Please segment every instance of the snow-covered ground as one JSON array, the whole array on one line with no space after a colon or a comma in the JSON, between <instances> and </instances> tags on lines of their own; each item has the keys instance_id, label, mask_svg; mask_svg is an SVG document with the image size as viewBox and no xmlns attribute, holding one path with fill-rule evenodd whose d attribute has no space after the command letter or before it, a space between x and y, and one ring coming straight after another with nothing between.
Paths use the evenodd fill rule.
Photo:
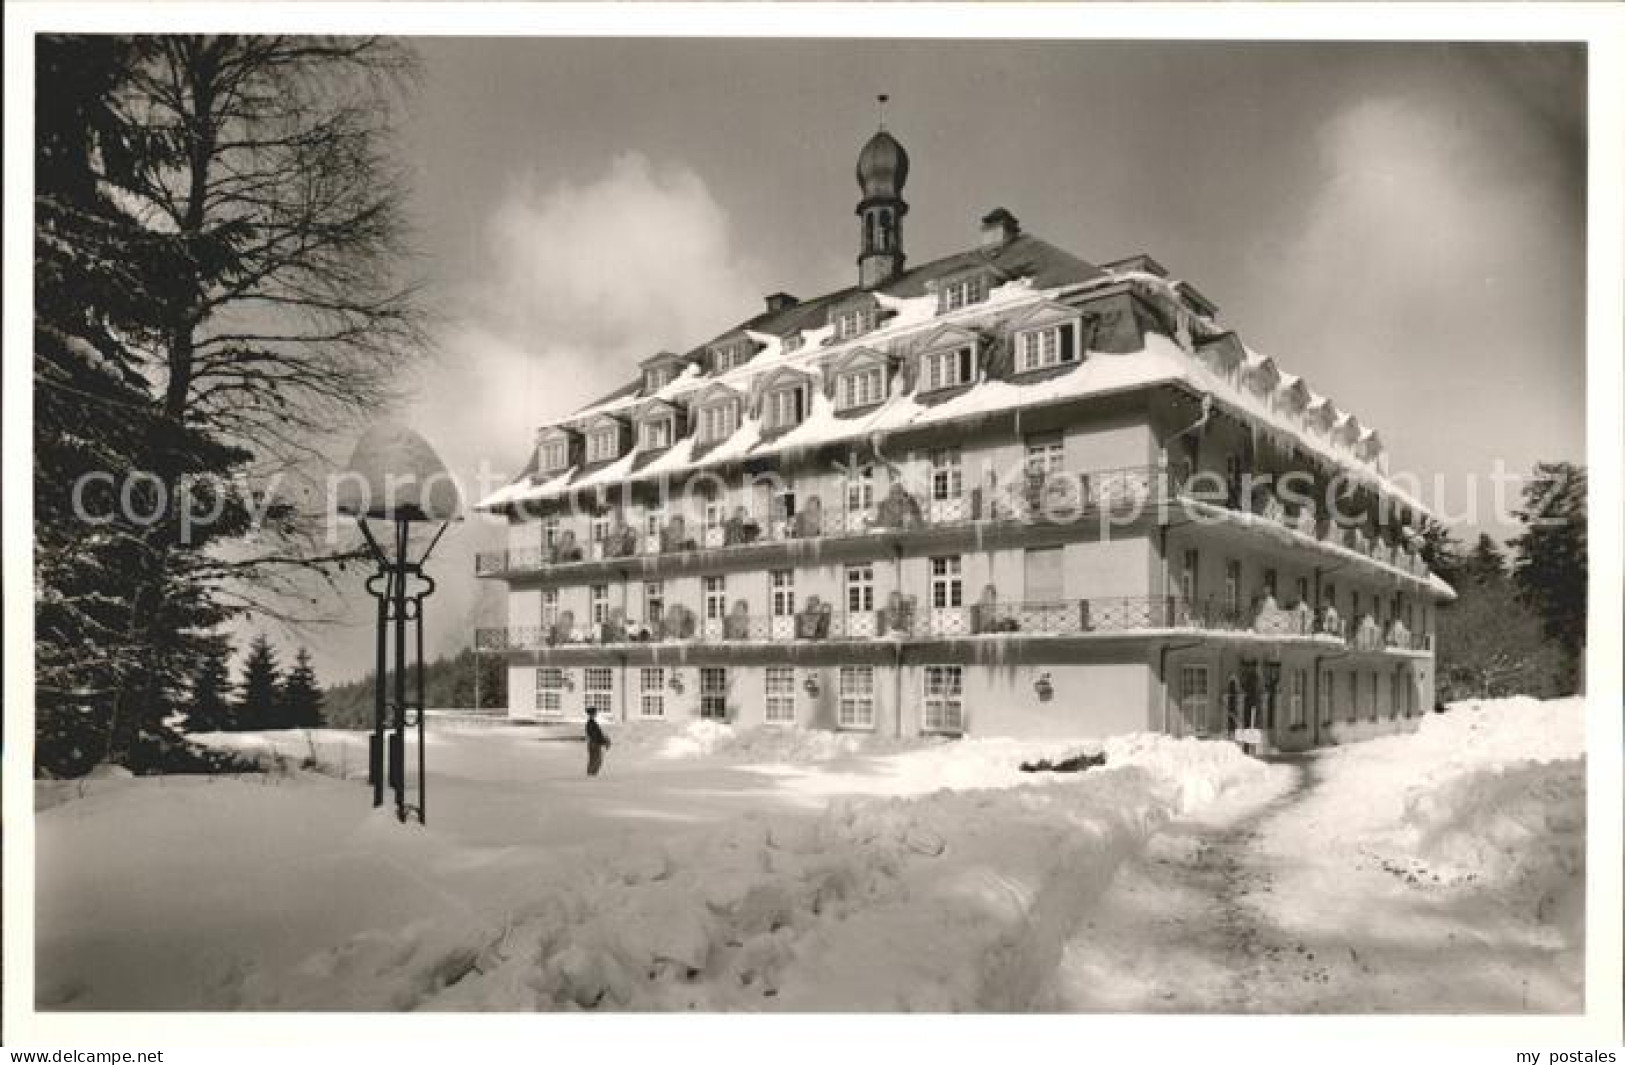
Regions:
<instances>
[{"instance_id":1,"label":"snow-covered ground","mask_svg":"<svg viewBox=\"0 0 1625 1065\"><path fill-rule=\"evenodd\" d=\"M1378 940L1400 944L1427 904L1448 912L1478 953L1535 984L1529 1008L1551 1008L1576 986L1563 980L1578 932L1580 710L1574 702L1431 717L1419 734L1335 750L1294 766L1264 766L1225 744L1139 735L1089 745L983 740L906 742L711 725L619 728L604 777L586 779L582 746L535 728L447 729L431 732L430 825L404 827L370 805L364 784L364 736L337 731L212 737L212 743L280 754L278 773L214 778L108 778L38 786L37 999L42 1009L648 1009L877 1010L1248 1008L1263 1000L1199 996L1225 983L1224 943L1253 963L1266 934L1236 889L1251 855L1295 848L1307 857L1290 878L1272 864L1269 935L1344 936L1368 963L1386 964ZM1104 748L1107 767L1078 774L1025 774L1021 761ZM1423 887L1373 865L1363 880L1336 881L1333 857L1425 863ZM1163 920L1222 918L1212 959ZM1370 994L1338 1003L1303 999L1288 1008L1394 1008ZM1359 893L1395 911L1368 910L1353 928ZM1537 742L1552 764L1521 765ZM1539 852L1517 833L1540 828Z\"/></svg>"},{"instance_id":2,"label":"snow-covered ground","mask_svg":"<svg viewBox=\"0 0 1625 1065\"><path fill-rule=\"evenodd\" d=\"M1069 945L1052 994L1057 1009L1218 1012L1444 1013L1573 1012L1583 1008L1585 806L1583 702L1518 698L1455 705L1448 714L1428 716L1418 732L1326 750L1272 767L1269 786L1210 806L1161 834L1123 872Z\"/></svg>"}]
</instances>

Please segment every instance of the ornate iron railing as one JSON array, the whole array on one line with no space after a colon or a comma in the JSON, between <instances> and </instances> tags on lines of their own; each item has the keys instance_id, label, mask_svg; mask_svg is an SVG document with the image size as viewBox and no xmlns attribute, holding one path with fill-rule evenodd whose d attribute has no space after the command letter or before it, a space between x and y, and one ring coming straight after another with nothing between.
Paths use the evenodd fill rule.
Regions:
<instances>
[{"instance_id":1,"label":"ornate iron railing","mask_svg":"<svg viewBox=\"0 0 1625 1065\"><path fill-rule=\"evenodd\" d=\"M824 603L792 614L764 615L735 610L714 618L699 618L682 606L671 607L656 625L616 618L579 626L567 617L555 624L477 630L476 645L482 651L530 650L561 646L654 643L697 643L704 644L847 641L950 638L1004 634L1030 636L1084 635L1179 629L1244 632L1287 638L1325 637L1340 641L1357 650L1409 649L1432 650L1432 637L1391 628L1385 633L1368 614L1349 627L1329 612L1316 613L1304 607L1238 606L1216 599L1189 601L1176 596L1098 597L1044 601L984 602L966 606L933 608L903 598L871 611L837 612Z\"/></svg>"},{"instance_id":2,"label":"ornate iron railing","mask_svg":"<svg viewBox=\"0 0 1625 1065\"><path fill-rule=\"evenodd\" d=\"M519 548L477 554L476 576L534 572L546 568L615 559L824 538L835 538L958 527L986 523L1064 523L1081 519L1086 514L1143 507L1172 496L1184 476L1177 468L1145 466L1086 471L1023 471L1010 485L968 487L942 498L912 493L899 486L862 508L825 507L818 496L807 497L798 513L760 518L738 508L732 515L707 524L691 523L674 516L656 533L640 535L626 525L616 525L603 539L579 543L568 531L551 547Z\"/></svg>"}]
</instances>

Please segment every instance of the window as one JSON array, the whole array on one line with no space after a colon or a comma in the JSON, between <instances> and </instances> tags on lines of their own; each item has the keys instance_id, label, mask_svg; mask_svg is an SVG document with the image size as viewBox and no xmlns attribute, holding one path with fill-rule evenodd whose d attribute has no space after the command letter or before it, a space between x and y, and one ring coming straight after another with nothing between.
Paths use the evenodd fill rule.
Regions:
<instances>
[{"instance_id":1,"label":"window","mask_svg":"<svg viewBox=\"0 0 1625 1065\"><path fill-rule=\"evenodd\" d=\"M770 519L775 522L780 522L792 520L796 513L796 496L794 490L788 487L777 487L773 492L769 500Z\"/></svg>"},{"instance_id":2,"label":"window","mask_svg":"<svg viewBox=\"0 0 1625 1065\"><path fill-rule=\"evenodd\" d=\"M1296 602L1299 604L1307 604L1310 598L1309 593L1309 580L1305 577L1298 577L1296 580Z\"/></svg>"},{"instance_id":3,"label":"window","mask_svg":"<svg viewBox=\"0 0 1625 1065\"><path fill-rule=\"evenodd\" d=\"M1266 568L1263 575L1263 594L1272 599L1278 599L1278 578L1277 571L1273 568Z\"/></svg>"},{"instance_id":4,"label":"window","mask_svg":"<svg viewBox=\"0 0 1625 1065\"><path fill-rule=\"evenodd\" d=\"M935 450L930 455L932 501L942 501L961 498L963 488L961 455L959 447Z\"/></svg>"},{"instance_id":5,"label":"window","mask_svg":"<svg viewBox=\"0 0 1625 1065\"><path fill-rule=\"evenodd\" d=\"M1307 674L1302 668L1291 672L1289 683L1289 723L1292 727L1301 728L1305 726Z\"/></svg>"},{"instance_id":6,"label":"window","mask_svg":"<svg viewBox=\"0 0 1625 1065\"><path fill-rule=\"evenodd\" d=\"M712 496L704 500L702 516L702 525L706 546L714 546L722 543L722 531L725 519L723 503Z\"/></svg>"},{"instance_id":7,"label":"window","mask_svg":"<svg viewBox=\"0 0 1625 1065\"><path fill-rule=\"evenodd\" d=\"M852 613L866 613L874 610L874 572L872 562L846 566L847 612Z\"/></svg>"},{"instance_id":8,"label":"window","mask_svg":"<svg viewBox=\"0 0 1625 1065\"><path fill-rule=\"evenodd\" d=\"M646 450L657 450L669 447L672 443L673 429L673 421L670 417L642 422L641 427L642 438L639 445Z\"/></svg>"},{"instance_id":9,"label":"window","mask_svg":"<svg viewBox=\"0 0 1625 1065\"><path fill-rule=\"evenodd\" d=\"M1320 709L1320 720L1322 724L1329 725L1333 723L1335 710L1334 705L1334 674L1330 671L1324 671L1321 676L1318 694Z\"/></svg>"},{"instance_id":10,"label":"window","mask_svg":"<svg viewBox=\"0 0 1625 1065\"><path fill-rule=\"evenodd\" d=\"M932 606L936 609L956 608L962 606L963 598L961 556L939 556L930 558Z\"/></svg>"},{"instance_id":11,"label":"window","mask_svg":"<svg viewBox=\"0 0 1625 1065\"><path fill-rule=\"evenodd\" d=\"M725 578L721 576L708 576L703 578L703 597L705 616L707 620L719 621L724 618L726 611L726 601Z\"/></svg>"},{"instance_id":12,"label":"window","mask_svg":"<svg viewBox=\"0 0 1625 1065\"><path fill-rule=\"evenodd\" d=\"M721 441L732 435L737 427L737 406L731 401L703 408L701 414L700 440L705 443L712 443Z\"/></svg>"},{"instance_id":13,"label":"window","mask_svg":"<svg viewBox=\"0 0 1625 1065\"><path fill-rule=\"evenodd\" d=\"M557 624L559 615L559 593L557 589L544 589L541 594L541 624L545 627L551 627Z\"/></svg>"},{"instance_id":14,"label":"window","mask_svg":"<svg viewBox=\"0 0 1625 1065\"><path fill-rule=\"evenodd\" d=\"M1369 676L1370 682L1368 688L1369 696L1368 713L1371 720L1375 721L1378 717L1379 685L1379 675L1373 671Z\"/></svg>"},{"instance_id":15,"label":"window","mask_svg":"<svg viewBox=\"0 0 1625 1065\"><path fill-rule=\"evenodd\" d=\"M987 279L985 275L974 275L949 282L943 285L939 293L939 313L947 312L984 301L987 297Z\"/></svg>"},{"instance_id":16,"label":"window","mask_svg":"<svg viewBox=\"0 0 1625 1065\"><path fill-rule=\"evenodd\" d=\"M663 619L664 613L665 596L664 581L660 580L644 581L644 622L651 626L658 626Z\"/></svg>"},{"instance_id":17,"label":"window","mask_svg":"<svg viewBox=\"0 0 1625 1065\"><path fill-rule=\"evenodd\" d=\"M927 353L924 357L924 391L943 389L969 383L973 376L974 351L971 346Z\"/></svg>"},{"instance_id":18,"label":"window","mask_svg":"<svg viewBox=\"0 0 1625 1065\"><path fill-rule=\"evenodd\" d=\"M1077 361L1076 326L1072 321L1061 324L1020 333L1017 338L1018 372L1025 372Z\"/></svg>"},{"instance_id":19,"label":"window","mask_svg":"<svg viewBox=\"0 0 1625 1065\"><path fill-rule=\"evenodd\" d=\"M841 666L839 674L839 687L838 726L844 728L873 728L875 712L874 697L874 668L870 666Z\"/></svg>"},{"instance_id":20,"label":"window","mask_svg":"<svg viewBox=\"0 0 1625 1065\"><path fill-rule=\"evenodd\" d=\"M701 677L701 692L700 715L702 719L725 721L728 717L726 704L727 682L727 670L722 667L702 667L700 671Z\"/></svg>"},{"instance_id":21,"label":"window","mask_svg":"<svg viewBox=\"0 0 1625 1065\"><path fill-rule=\"evenodd\" d=\"M1324 585L1322 596L1322 602L1330 606L1335 610L1336 598L1336 587L1334 583L1328 582Z\"/></svg>"},{"instance_id":22,"label":"window","mask_svg":"<svg viewBox=\"0 0 1625 1065\"><path fill-rule=\"evenodd\" d=\"M651 394L659 391L675 379L676 368L671 365L645 370L645 392Z\"/></svg>"},{"instance_id":23,"label":"window","mask_svg":"<svg viewBox=\"0 0 1625 1065\"><path fill-rule=\"evenodd\" d=\"M1227 560L1225 574L1224 598L1225 609L1233 615L1240 610L1241 565L1238 560Z\"/></svg>"},{"instance_id":24,"label":"window","mask_svg":"<svg viewBox=\"0 0 1625 1065\"><path fill-rule=\"evenodd\" d=\"M591 620L593 624L601 624L607 622L609 617L609 596L607 584L595 584L590 586Z\"/></svg>"},{"instance_id":25,"label":"window","mask_svg":"<svg viewBox=\"0 0 1625 1065\"><path fill-rule=\"evenodd\" d=\"M1358 717L1358 675L1352 671L1347 675L1348 681L1347 720L1352 723L1356 721Z\"/></svg>"},{"instance_id":26,"label":"window","mask_svg":"<svg viewBox=\"0 0 1625 1065\"><path fill-rule=\"evenodd\" d=\"M643 718L664 718L665 671L664 667L644 667L640 669L641 679L640 712Z\"/></svg>"},{"instance_id":27,"label":"window","mask_svg":"<svg viewBox=\"0 0 1625 1065\"><path fill-rule=\"evenodd\" d=\"M872 306L863 306L849 309L838 314L834 318L835 336L836 340L846 340L863 334L873 329L877 323L877 310Z\"/></svg>"},{"instance_id":28,"label":"window","mask_svg":"<svg viewBox=\"0 0 1625 1065\"><path fill-rule=\"evenodd\" d=\"M567 465L568 455L567 443L561 439L540 445L539 468L544 471L554 471L563 469Z\"/></svg>"},{"instance_id":29,"label":"window","mask_svg":"<svg viewBox=\"0 0 1625 1065\"><path fill-rule=\"evenodd\" d=\"M770 604L772 616L785 617L793 615L795 610L794 570L770 570L769 577Z\"/></svg>"},{"instance_id":30,"label":"window","mask_svg":"<svg viewBox=\"0 0 1625 1065\"><path fill-rule=\"evenodd\" d=\"M1199 733L1205 730L1209 697L1209 669L1205 664L1182 666L1180 672L1179 705L1182 716L1187 727L1192 727Z\"/></svg>"},{"instance_id":31,"label":"window","mask_svg":"<svg viewBox=\"0 0 1625 1065\"><path fill-rule=\"evenodd\" d=\"M800 387L779 389L768 393L766 405L767 423L772 428L787 428L800 424L804 416L805 390Z\"/></svg>"},{"instance_id":32,"label":"window","mask_svg":"<svg viewBox=\"0 0 1625 1065\"><path fill-rule=\"evenodd\" d=\"M1191 603L1196 600L1198 592L1198 580L1199 552L1195 549L1186 549L1183 553L1183 561L1180 577L1180 596L1187 603Z\"/></svg>"},{"instance_id":33,"label":"window","mask_svg":"<svg viewBox=\"0 0 1625 1065\"><path fill-rule=\"evenodd\" d=\"M874 465L863 465L848 470L846 481L846 507L850 513L868 513L874 508Z\"/></svg>"},{"instance_id":34,"label":"window","mask_svg":"<svg viewBox=\"0 0 1625 1065\"><path fill-rule=\"evenodd\" d=\"M1064 438L1059 432L1029 436L1026 441L1026 468L1029 474L1048 476L1059 471L1064 463Z\"/></svg>"},{"instance_id":35,"label":"window","mask_svg":"<svg viewBox=\"0 0 1625 1065\"><path fill-rule=\"evenodd\" d=\"M803 334L799 332L782 338L782 351L787 354L792 353L801 349L805 342L805 338Z\"/></svg>"},{"instance_id":36,"label":"window","mask_svg":"<svg viewBox=\"0 0 1625 1065\"><path fill-rule=\"evenodd\" d=\"M538 713L544 716L557 716L563 714L562 693L564 685L562 669L554 667L541 667L536 670L536 700L535 707Z\"/></svg>"},{"instance_id":37,"label":"window","mask_svg":"<svg viewBox=\"0 0 1625 1065\"><path fill-rule=\"evenodd\" d=\"M796 719L794 671L793 667L767 667L765 674L765 721L770 724L794 724Z\"/></svg>"},{"instance_id":38,"label":"window","mask_svg":"<svg viewBox=\"0 0 1625 1065\"><path fill-rule=\"evenodd\" d=\"M1404 679L1402 673L1396 672L1390 679L1390 697L1389 716L1391 720L1399 717L1401 708L1404 701L1403 686Z\"/></svg>"},{"instance_id":39,"label":"window","mask_svg":"<svg viewBox=\"0 0 1625 1065\"><path fill-rule=\"evenodd\" d=\"M618 432L612 428L593 431L588 437L587 454L587 462L595 462L610 460L619 457Z\"/></svg>"},{"instance_id":40,"label":"window","mask_svg":"<svg viewBox=\"0 0 1625 1065\"><path fill-rule=\"evenodd\" d=\"M941 732L963 732L963 666L952 665L948 666L925 666L924 718L923 726L926 731Z\"/></svg>"},{"instance_id":41,"label":"window","mask_svg":"<svg viewBox=\"0 0 1625 1065\"><path fill-rule=\"evenodd\" d=\"M606 667L587 667L584 671L585 675L584 696L584 710L596 710L599 715L610 715L613 711L613 669Z\"/></svg>"},{"instance_id":42,"label":"window","mask_svg":"<svg viewBox=\"0 0 1625 1065\"><path fill-rule=\"evenodd\" d=\"M645 511L645 534L652 537L658 537L666 524L667 516L664 507L652 507Z\"/></svg>"},{"instance_id":43,"label":"window","mask_svg":"<svg viewBox=\"0 0 1625 1065\"><path fill-rule=\"evenodd\" d=\"M714 369L716 373L725 373L747 362L751 353L749 348L743 344L735 344L716 349L713 356Z\"/></svg>"},{"instance_id":44,"label":"window","mask_svg":"<svg viewBox=\"0 0 1625 1065\"><path fill-rule=\"evenodd\" d=\"M592 517L590 524L590 536L593 543L601 543L608 540L611 526L611 520L609 514L599 514Z\"/></svg>"},{"instance_id":45,"label":"window","mask_svg":"<svg viewBox=\"0 0 1625 1065\"><path fill-rule=\"evenodd\" d=\"M884 397L884 370L877 366L841 374L837 382L837 407L842 410L859 408L880 402Z\"/></svg>"},{"instance_id":46,"label":"window","mask_svg":"<svg viewBox=\"0 0 1625 1065\"><path fill-rule=\"evenodd\" d=\"M1360 593L1356 590L1351 590L1351 608L1350 617L1354 619L1358 618L1360 613L1361 601Z\"/></svg>"},{"instance_id":47,"label":"window","mask_svg":"<svg viewBox=\"0 0 1625 1065\"><path fill-rule=\"evenodd\" d=\"M555 516L550 516L544 520L542 528L542 542L545 549L552 549L557 545L560 531L560 519Z\"/></svg>"}]
</instances>

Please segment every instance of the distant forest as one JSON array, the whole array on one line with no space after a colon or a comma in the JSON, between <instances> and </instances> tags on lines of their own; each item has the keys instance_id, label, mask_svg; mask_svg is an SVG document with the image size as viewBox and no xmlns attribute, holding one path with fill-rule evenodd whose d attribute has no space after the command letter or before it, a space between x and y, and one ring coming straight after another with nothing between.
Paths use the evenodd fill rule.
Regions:
<instances>
[{"instance_id":1,"label":"distant forest","mask_svg":"<svg viewBox=\"0 0 1625 1065\"><path fill-rule=\"evenodd\" d=\"M475 704L475 655L472 649L464 649L453 657L439 657L424 666L425 701L428 708L473 708ZM324 715L328 726L336 728L366 728L372 724L375 674L370 672L359 680L329 687L324 697ZM505 707L507 699L505 663L501 656L487 655L479 658L479 705L486 708ZM411 669L407 676L409 699L415 694L417 669ZM394 675L392 670L385 678L392 684Z\"/></svg>"}]
</instances>

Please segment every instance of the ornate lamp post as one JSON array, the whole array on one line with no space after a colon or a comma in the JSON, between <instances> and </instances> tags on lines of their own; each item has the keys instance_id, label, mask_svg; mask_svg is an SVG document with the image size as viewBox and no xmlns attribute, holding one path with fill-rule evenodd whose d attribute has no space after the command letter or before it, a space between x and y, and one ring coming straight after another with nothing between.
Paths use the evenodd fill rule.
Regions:
<instances>
[{"instance_id":1,"label":"ornate lamp post","mask_svg":"<svg viewBox=\"0 0 1625 1065\"><path fill-rule=\"evenodd\" d=\"M369 742L368 780L373 789L373 806L383 805L386 779L394 794L398 820L405 821L410 813L426 824L426 764L423 659L423 603L436 586L423 567L451 522L460 519L460 499L455 483L432 447L414 430L394 425L377 425L367 431L358 442L336 495L336 511L355 518L378 570L365 584L377 601L374 730ZM417 803L412 807L406 801L406 746L408 724L415 725L417 754ZM414 560L411 555L411 528L414 523L438 524L425 550ZM412 660L417 664L414 699L407 701L407 673ZM369 519L383 523L389 530L381 542L368 523ZM408 627L412 629L413 659L408 659ZM388 676L393 656L393 692Z\"/></svg>"}]
</instances>

